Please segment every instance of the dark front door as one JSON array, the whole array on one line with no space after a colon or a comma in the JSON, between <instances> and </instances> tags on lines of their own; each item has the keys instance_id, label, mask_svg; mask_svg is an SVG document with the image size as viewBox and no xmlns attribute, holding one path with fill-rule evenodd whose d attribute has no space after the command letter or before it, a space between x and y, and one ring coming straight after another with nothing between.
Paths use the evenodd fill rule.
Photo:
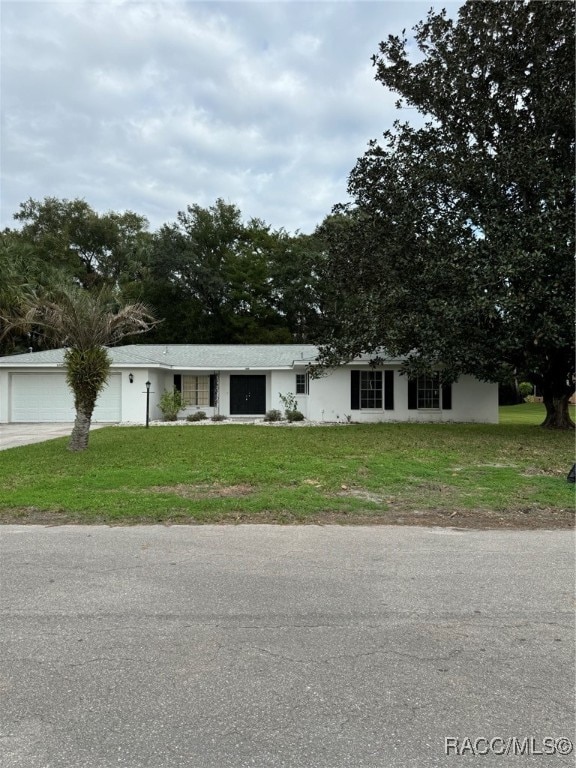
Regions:
<instances>
[{"instance_id":1,"label":"dark front door","mask_svg":"<svg viewBox=\"0 0 576 768\"><path fill-rule=\"evenodd\" d=\"M256 415L265 414L266 410L266 375L230 375L230 415Z\"/></svg>"}]
</instances>

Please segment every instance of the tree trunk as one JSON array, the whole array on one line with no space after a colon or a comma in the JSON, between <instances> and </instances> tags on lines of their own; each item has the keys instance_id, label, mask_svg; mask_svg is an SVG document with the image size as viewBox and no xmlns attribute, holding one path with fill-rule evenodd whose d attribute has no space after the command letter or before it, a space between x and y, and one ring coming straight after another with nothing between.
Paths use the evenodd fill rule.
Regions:
<instances>
[{"instance_id":1,"label":"tree trunk","mask_svg":"<svg viewBox=\"0 0 576 768\"><path fill-rule=\"evenodd\" d=\"M68 446L68 451L79 452L86 450L88 443L89 433L91 422L92 412L88 413L80 408L77 408L74 426Z\"/></svg>"},{"instance_id":2,"label":"tree trunk","mask_svg":"<svg viewBox=\"0 0 576 768\"><path fill-rule=\"evenodd\" d=\"M543 393L543 399L546 410L546 416L541 426L553 429L574 429L575 425L569 413L569 400L570 394L566 394L558 395L545 389Z\"/></svg>"}]
</instances>

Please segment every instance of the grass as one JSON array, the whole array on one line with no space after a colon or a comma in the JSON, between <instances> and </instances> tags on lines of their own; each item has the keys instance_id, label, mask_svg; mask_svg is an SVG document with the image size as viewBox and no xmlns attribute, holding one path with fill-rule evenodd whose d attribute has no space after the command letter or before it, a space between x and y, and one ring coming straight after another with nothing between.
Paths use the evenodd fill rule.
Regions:
<instances>
[{"instance_id":1,"label":"grass","mask_svg":"<svg viewBox=\"0 0 576 768\"><path fill-rule=\"evenodd\" d=\"M501 425L385 424L299 428L244 425L103 428L92 433L87 453L69 454L65 438L1 452L0 521L121 523L138 522L365 522L448 524L469 526L560 527L572 524L575 488L565 480L573 459L574 435L534 427L540 418L535 408L515 405L514 410L503 408Z\"/></svg>"},{"instance_id":2,"label":"grass","mask_svg":"<svg viewBox=\"0 0 576 768\"><path fill-rule=\"evenodd\" d=\"M499 418L500 424L504 424L509 425L514 424L537 425L541 424L545 417L545 408L543 404L539 403L525 403L521 405L507 406L501 406L499 410L500 411ZM574 418L574 409L572 406L572 415Z\"/></svg>"}]
</instances>

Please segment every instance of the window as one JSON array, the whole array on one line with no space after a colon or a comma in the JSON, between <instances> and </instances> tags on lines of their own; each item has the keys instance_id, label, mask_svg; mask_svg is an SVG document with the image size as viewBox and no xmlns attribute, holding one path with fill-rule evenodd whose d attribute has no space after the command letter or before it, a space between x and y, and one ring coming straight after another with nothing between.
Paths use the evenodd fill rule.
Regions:
<instances>
[{"instance_id":1,"label":"window","mask_svg":"<svg viewBox=\"0 0 576 768\"><path fill-rule=\"evenodd\" d=\"M305 395L309 394L309 376L308 372L303 374L296 374L296 394L301 394Z\"/></svg>"},{"instance_id":2,"label":"window","mask_svg":"<svg viewBox=\"0 0 576 768\"><path fill-rule=\"evenodd\" d=\"M362 370L351 370L350 392L351 396L350 406L352 410L367 409L373 409L394 410L394 380L395 374L393 370Z\"/></svg>"},{"instance_id":3,"label":"window","mask_svg":"<svg viewBox=\"0 0 576 768\"><path fill-rule=\"evenodd\" d=\"M186 405L193 406L208 406L210 403L210 376L204 376L182 375L181 384L181 388L182 398Z\"/></svg>"},{"instance_id":4,"label":"window","mask_svg":"<svg viewBox=\"0 0 576 768\"><path fill-rule=\"evenodd\" d=\"M382 384L382 371L360 371L360 408L374 409L375 408L382 409L382 404L383 387Z\"/></svg>"},{"instance_id":5,"label":"window","mask_svg":"<svg viewBox=\"0 0 576 768\"><path fill-rule=\"evenodd\" d=\"M427 409L448 410L452 409L452 385L441 382L439 373L426 376L421 376L416 379L408 379L408 409L414 410L419 409Z\"/></svg>"},{"instance_id":6,"label":"window","mask_svg":"<svg viewBox=\"0 0 576 768\"><path fill-rule=\"evenodd\" d=\"M420 409L440 409L440 387L439 374L434 374L431 376L420 376L417 380L417 407Z\"/></svg>"}]
</instances>

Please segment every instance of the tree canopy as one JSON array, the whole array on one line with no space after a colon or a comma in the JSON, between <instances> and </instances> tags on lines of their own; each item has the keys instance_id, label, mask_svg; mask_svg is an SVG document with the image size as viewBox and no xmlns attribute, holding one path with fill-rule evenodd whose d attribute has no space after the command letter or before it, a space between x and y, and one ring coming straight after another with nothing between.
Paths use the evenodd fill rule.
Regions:
<instances>
[{"instance_id":1,"label":"tree canopy","mask_svg":"<svg viewBox=\"0 0 576 768\"><path fill-rule=\"evenodd\" d=\"M422 114L422 124L397 121L381 141L373 140L350 174L349 189L355 204L338 208L319 230L329 243L329 260L322 282L333 299L334 331L323 348L322 361L327 365L384 347L392 354L409 355L406 370L413 373L439 367L446 382L468 372L486 380L506 381L514 372L537 385L544 396L548 426L571 426L566 402L574 387L573 283L574 139L574 15L572 2L487 2L480 0L461 5L456 21L433 11L414 28L415 49L404 32L383 42L373 60L376 79L399 95L398 107L409 107Z\"/></svg>"},{"instance_id":2,"label":"tree canopy","mask_svg":"<svg viewBox=\"0 0 576 768\"><path fill-rule=\"evenodd\" d=\"M254 218L244 222L240 209L220 199L207 208L193 203L177 214L176 220L150 233L146 219L131 211L96 213L86 201L46 198L41 201L31 199L22 204L15 216L21 228L3 231L0 243L0 277L6 274L5 289L0 286L0 306L25 284L27 274L42 276L43 283L77 284L94 293L106 285L120 291L126 302L146 302L163 321L152 330L146 341L156 343L288 343L313 339L320 322L315 265L322 257L323 245L315 237L272 230L265 222ZM32 342L27 336L5 336L1 353L45 346L48 340L35 332Z\"/></svg>"},{"instance_id":3,"label":"tree canopy","mask_svg":"<svg viewBox=\"0 0 576 768\"><path fill-rule=\"evenodd\" d=\"M148 224L146 218L131 211L119 213L111 211L99 215L87 202L81 199L70 200L48 197L41 201L30 199L21 204L14 218L22 224L19 234L23 241L33 246L37 257L47 264L72 274L79 283L88 288L117 283L129 271L131 262L136 258L147 234Z\"/></svg>"}]
</instances>

